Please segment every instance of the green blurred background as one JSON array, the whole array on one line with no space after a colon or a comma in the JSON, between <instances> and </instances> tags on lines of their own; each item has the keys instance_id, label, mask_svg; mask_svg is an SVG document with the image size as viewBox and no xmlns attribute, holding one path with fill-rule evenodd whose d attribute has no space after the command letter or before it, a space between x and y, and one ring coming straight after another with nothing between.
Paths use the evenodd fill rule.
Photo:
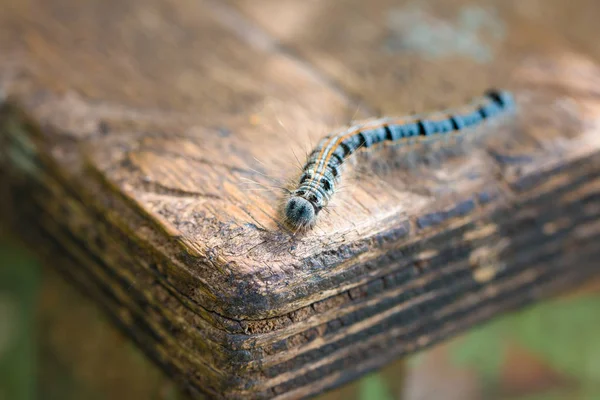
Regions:
<instances>
[{"instance_id":1,"label":"green blurred background","mask_svg":"<svg viewBox=\"0 0 600 400\"><path fill-rule=\"evenodd\" d=\"M600 297L599 286L591 283L590 287L495 320L462 336L403 361L399 361L354 383L320 396L321 400L346 399L459 400L492 399L536 400L575 399L600 399ZM149 362L137 348L113 326L95 305L50 268L44 267L27 251L6 238L0 241L0 400L59 399L185 399L174 384Z\"/></svg>"}]
</instances>

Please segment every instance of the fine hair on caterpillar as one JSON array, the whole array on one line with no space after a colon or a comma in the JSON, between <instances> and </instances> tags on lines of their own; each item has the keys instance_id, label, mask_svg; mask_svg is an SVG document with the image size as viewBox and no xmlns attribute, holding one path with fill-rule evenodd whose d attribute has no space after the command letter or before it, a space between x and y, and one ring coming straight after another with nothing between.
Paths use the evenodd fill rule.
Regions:
<instances>
[{"instance_id":1,"label":"fine hair on caterpillar","mask_svg":"<svg viewBox=\"0 0 600 400\"><path fill-rule=\"evenodd\" d=\"M514 109L515 104L512 95L506 91L488 90L484 95L475 99L465 106L449 110L398 118L382 118L363 121L323 137L308 155L299 177L287 194L282 211L284 222L296 232L306 230L315 226L319 213L326 208L339 189L345 164L348 159L359 151L363 152L379 144L389 144L402 146L417 143L428 145L434 145L442 139L457 138L470 132L484 123ZM402 167L402 160L394 163Z\"/></svg>"}]
</instances>

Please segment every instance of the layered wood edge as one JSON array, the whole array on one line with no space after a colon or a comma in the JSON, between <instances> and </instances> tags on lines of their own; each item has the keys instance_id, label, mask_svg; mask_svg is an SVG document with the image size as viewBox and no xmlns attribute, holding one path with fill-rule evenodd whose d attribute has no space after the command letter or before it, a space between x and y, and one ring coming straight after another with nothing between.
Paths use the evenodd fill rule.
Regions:
<instances>
[{"instance_id":1,"label":"layered wood edge","mask_svg":"<svg viewBox=\"0 0 600 400\"><path fill-rule=\"evenodd\" d=\"M341 384L399 357L427 347L495 316L581 282L598 273L600 222L600 153L591 151L569 161L526 173L507 185L510 196L501 191L483 192L448 209L418 217L414 223L423 228L415 235L405 224L374 237L383 250L376 258L360 261L350 272L361 278L348 289L279 316L249 320L232 319L204 308L182 295L165 279L165 272L174 270L165 250L147 238L161 233L78 156L77 145L71 138L40 131L51 128L38 126L13 103L4 103L0 113L0 178L2 219L106 309L113 318L140 345L143 350L194 395L233 398L304 397ZM344 277L344 283L353 282L351 277Z\"/></svg>"}]
</instances>

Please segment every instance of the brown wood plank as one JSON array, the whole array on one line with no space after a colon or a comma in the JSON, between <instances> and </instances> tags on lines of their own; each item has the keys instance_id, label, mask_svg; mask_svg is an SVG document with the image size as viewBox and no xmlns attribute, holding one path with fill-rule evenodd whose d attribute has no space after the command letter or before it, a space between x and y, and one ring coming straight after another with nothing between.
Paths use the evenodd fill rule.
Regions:
<instances>
[{"instance_id":1,"label":"brown wood plank","mask_svg":"<svg viewBox=\"0 0 600 400\"><path fill-rule=\"evenodd\" d=\"M429 345L492 317L597 275L598 199L600 99L599 49L591 40L598 6L583 0L568 13L557 0L550 3L543 20L535 15L537 2L492 2L485 8L460 1L431 3L428 7L385 1L285 2L251 1L130 1L2 0L5 11L0 17L0 72L0 161L2 218L99 303L147 354L193 394L235 398L266 397L298 398L334 387L396 358ZM362 176L349 168L346 191L336 195L336 207L321 217L315 230L295 237L281 227L278 210L281 194L258 187L295 176L299 157L323 134L346 123L353 115L366 116L378 111L398 115L459 105L491 85L514 90L518 105L517 114L480 130L482 140L425 163L424 149L415 148L416 161ZM383 150L372 157L390 161L399 153Z\"/></svg>"},{"instance_id":2,"label":"brown wood plank","mask_svg":"<svg viewBox=\"0 0 600 400\"><path fill-rule=\"evenodd\" d=\"M524 64L575 52L595 62L600 58L600 47L592 38L598 31L596 20L600 14L594 0L578 0L573 3L556 0L543 2L528 0L493 1L484 4L463 0L414 2L405 0L378 0L366 2L355 0L297 2L293 0L276 1L228 0L227 2L253 21L258 27L277 39L281 47L316 66L333 82L373 111L394 115L435 110L479 94L491 85L513 89L520 88L515 75Z\"/></svg>"}]
</instances>

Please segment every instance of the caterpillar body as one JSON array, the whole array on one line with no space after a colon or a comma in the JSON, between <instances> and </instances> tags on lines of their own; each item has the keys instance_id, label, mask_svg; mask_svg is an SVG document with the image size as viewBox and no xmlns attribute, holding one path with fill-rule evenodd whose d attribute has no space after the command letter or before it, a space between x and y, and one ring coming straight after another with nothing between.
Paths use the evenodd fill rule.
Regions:
<instances>
[{"instance_id":1,"label":"caterpillar body","mask_svg":"<svg viewBox=\"0 0 600 400\"><path fill-rule=\"evenodd\" d=\"M455 134L479 125L487 120L514 108L513 96L507 91L489 90L483 95L475 99L468 105L461 108L423 115L400 118L386 118L373 120L327 136L320 140L314 150L309 154L296 187L291 191L284 208L284 220L296 230L310 228L315 224L318 214L330 201L340 182L344 161L359 149L368 148L381 142L400 143L406 141L434 139L449 134Z\"/></svg>"}]
</instances>

